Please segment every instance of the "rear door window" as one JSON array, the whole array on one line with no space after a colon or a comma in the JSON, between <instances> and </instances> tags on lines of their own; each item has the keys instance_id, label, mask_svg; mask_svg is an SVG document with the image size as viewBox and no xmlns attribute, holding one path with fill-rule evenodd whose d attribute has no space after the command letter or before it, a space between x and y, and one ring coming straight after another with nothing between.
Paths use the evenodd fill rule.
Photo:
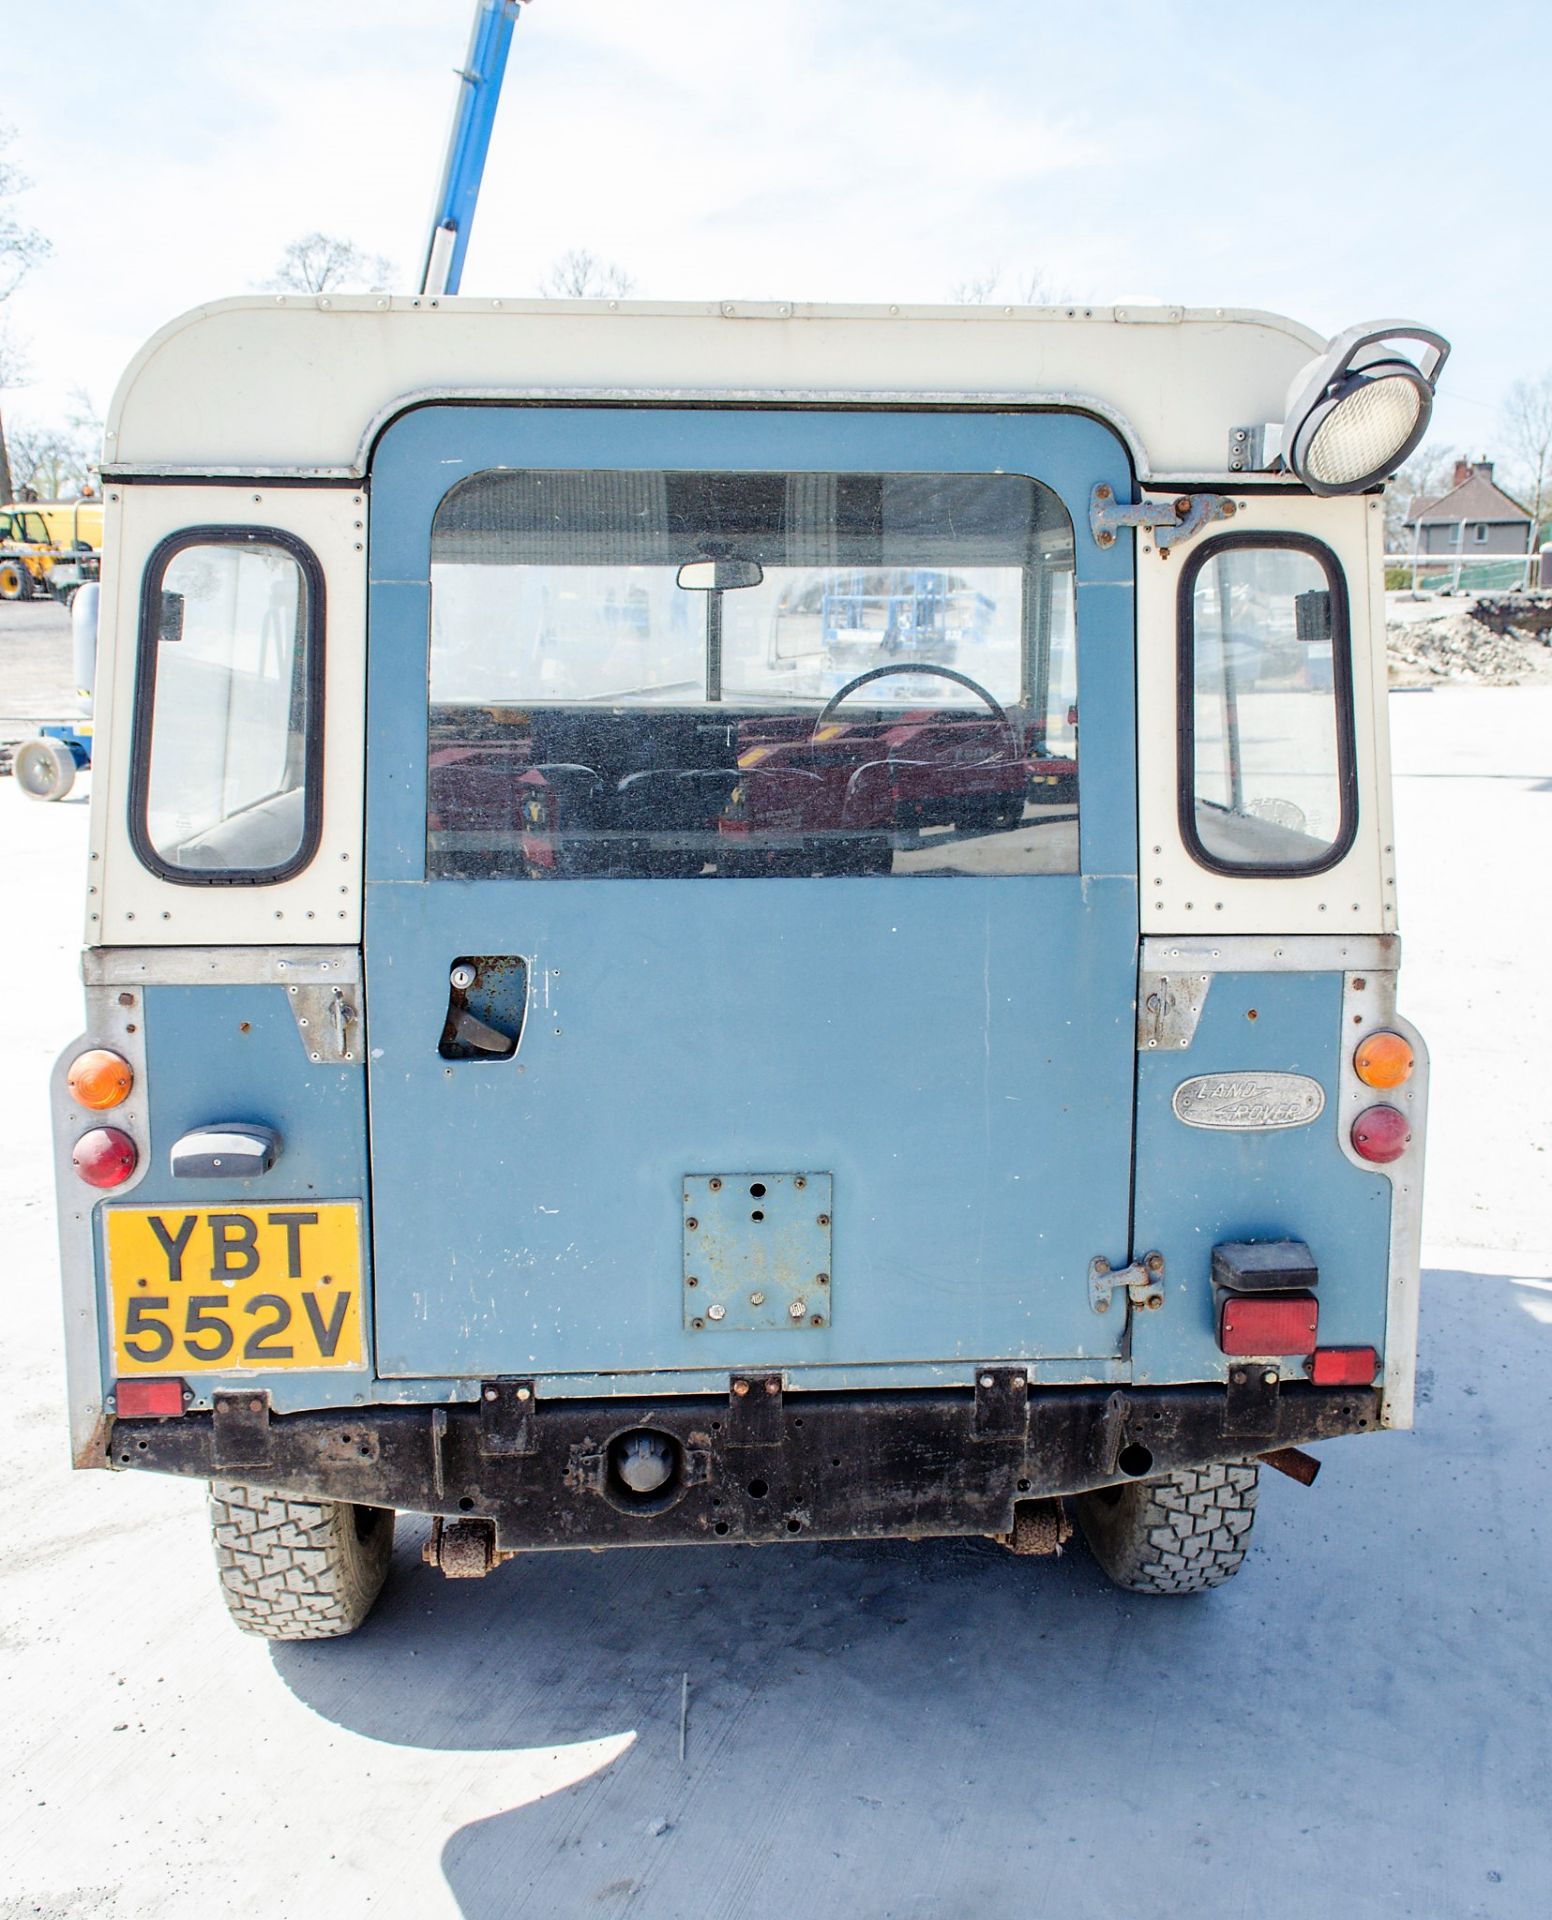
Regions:
<instances>
[{"instance_id":1,"label":"rear door window","mask_svg":"<svg viewBox=\"0 0 1552 1920\"><path fill-rule=\"evenodd\" d=\"M1075 872L1078 864L1072 526L1054 492L1021 475L500 471L473 476L445 498L433 528L427 858L430 875L527 879Z\"/></svg>"},{"instance_id":2,"label":"rear door window","mask_svg":"<svg viewBox=\"0 0 1552 1920\"><path fill-rule=\"evenodd\" d=\"M1327 547L1299 536L1233 536L1209 542L1189 559L1180 587L1181 831L1194 857L1204 866L1226 873L1285 875L1321 872L1341 859L1352 843L1356 819L1347 602L1341 569Z\"/></svg>"},{"instance_id":3,"label":"rear door window","mask_svg":"<svg viewBox=\"0 0 1552 1920\"><path fill-rule=\"evenodd\" d=\"M277 881L301 869L316 848L321 816L322 576L312 553L291 536L274 530L207 528L176 535L160 547L148 566L143 597L131 830L142 861L166 878L187 883Z\"/></svg>"}]
</instances>

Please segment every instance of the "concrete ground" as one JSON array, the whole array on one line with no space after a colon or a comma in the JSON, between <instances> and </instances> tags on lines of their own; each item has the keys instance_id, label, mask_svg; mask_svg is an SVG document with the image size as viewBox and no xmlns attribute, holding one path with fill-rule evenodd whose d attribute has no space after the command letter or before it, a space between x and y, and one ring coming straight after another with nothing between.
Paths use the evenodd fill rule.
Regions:
<instances>
[{"instance_id":1,"label":"concrete ground","mask_svg":"<svg viewBox=\"0 0 1552 1920\"><path fill-rule=\"evenodd\" d=\"M183 1920L215 1914L654 1920L955 1920L964 1915L1298 1920L1320 1914L1540 1920L1552 1901L1552 1688L1545 1640L1552 1575L1544 1414L1552 1365L1552 1215L1547 1198L1552 689L1393 695L1407 949L1406 1008L1432 1038L1435 1060L1419 1430L1329 1445L1316 1489L1267 1475L1255 1549L1237 1581L1200 1599L1149 1601L1110 1589L1084 1553L1026 1563L979 1543L533 1556L480 1583L447 1583L418 1564L423 1525L406 1522L382 1608L353 1641L273 1649L233 1631L218 1600L197 1488L129 1475L71 1474L66 1465L44 1088L49 1059L75 1031L85 806L33 804L0 780L0 868L10 909L0 982L0 1215L5 1234L0 1357L0 1920ZM681 1676L690 1679L686 1750L679 1759Z\"/></svg>"}]
</instances>

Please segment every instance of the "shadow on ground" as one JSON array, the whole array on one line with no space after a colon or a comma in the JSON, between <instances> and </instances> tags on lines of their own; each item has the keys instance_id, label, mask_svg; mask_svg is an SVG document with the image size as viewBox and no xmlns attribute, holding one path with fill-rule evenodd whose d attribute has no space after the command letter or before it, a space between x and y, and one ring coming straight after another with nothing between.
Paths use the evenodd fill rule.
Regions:
<instances>
[{"instance_id":1,"label":"shadow on ground","mask_svg":"<svg viewBox=\"0 0 1552 1920\"><path fill-rule=\"evenodd\" d=\"M464 1916L859 1916L1206 1914L1540 1915L1552 1862L1540 1787L1552 1770L1544 1645L1551 1556L1540 1520L1546 1469L1522 1444L1527 1416L1542 1400L1547 1328L1510 1281L1431 1275L1429 1343L1440 1373L1418 1434L1332 1444L1313 1492L1266 1475L1258 1544L1238 1581L1196 1600L1152 1600L1116 1592L1076 1547L1058 1561L1022 1561L979 1541L528 1555L485 1582L447 1583L415 1564L421 1533L408 1529L382 1610L352 1643L276 1648L279 1673L321 1715L395 1745L529 1753L551 1768L527 1803L454 1833L442 1866ZM685 1759L678 1757L682 1675L690 1677Z\"/></svg>"}]
</instances>

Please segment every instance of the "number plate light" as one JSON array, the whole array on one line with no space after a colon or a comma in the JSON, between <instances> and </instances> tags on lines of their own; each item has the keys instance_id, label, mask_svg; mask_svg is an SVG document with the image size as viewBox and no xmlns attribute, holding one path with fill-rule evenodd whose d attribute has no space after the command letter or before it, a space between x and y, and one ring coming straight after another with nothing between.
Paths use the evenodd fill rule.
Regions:
<instances>
[{"instance_id":1,"label":"number plate light","mask_svg":"<svg viewBox=\"0 0 1552 1920\"><path fill-rule=\"evenodd\" d=\"M86 1183L99 1188L112 1188L120 1185L132 1175L138 1164L138 1150L130 1136L119 1128L102 1127L92 1129L77 1140L72 1151L72 1162L79 1177Z\"/></svg>"}]
</instances>

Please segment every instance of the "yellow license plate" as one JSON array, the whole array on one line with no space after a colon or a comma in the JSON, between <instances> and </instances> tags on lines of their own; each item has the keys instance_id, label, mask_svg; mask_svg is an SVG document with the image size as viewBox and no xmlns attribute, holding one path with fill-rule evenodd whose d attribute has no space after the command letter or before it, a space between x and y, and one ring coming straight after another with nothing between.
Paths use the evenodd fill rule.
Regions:
<instances>
[{"instance_id":1,"label":"yellow license plate","mask_svg":"<svg viewBox=\"0 0 1552 1920\"><path fill-rule=\"evenodd\" d=\"M361 1367L363 1363L361 1297L361 1207L357 1202L278 1202L264 1205L202 1209L115 1207L106 1211L107 1266L114 1366L117 1376Z\"/></svg>"}]
</instances>

